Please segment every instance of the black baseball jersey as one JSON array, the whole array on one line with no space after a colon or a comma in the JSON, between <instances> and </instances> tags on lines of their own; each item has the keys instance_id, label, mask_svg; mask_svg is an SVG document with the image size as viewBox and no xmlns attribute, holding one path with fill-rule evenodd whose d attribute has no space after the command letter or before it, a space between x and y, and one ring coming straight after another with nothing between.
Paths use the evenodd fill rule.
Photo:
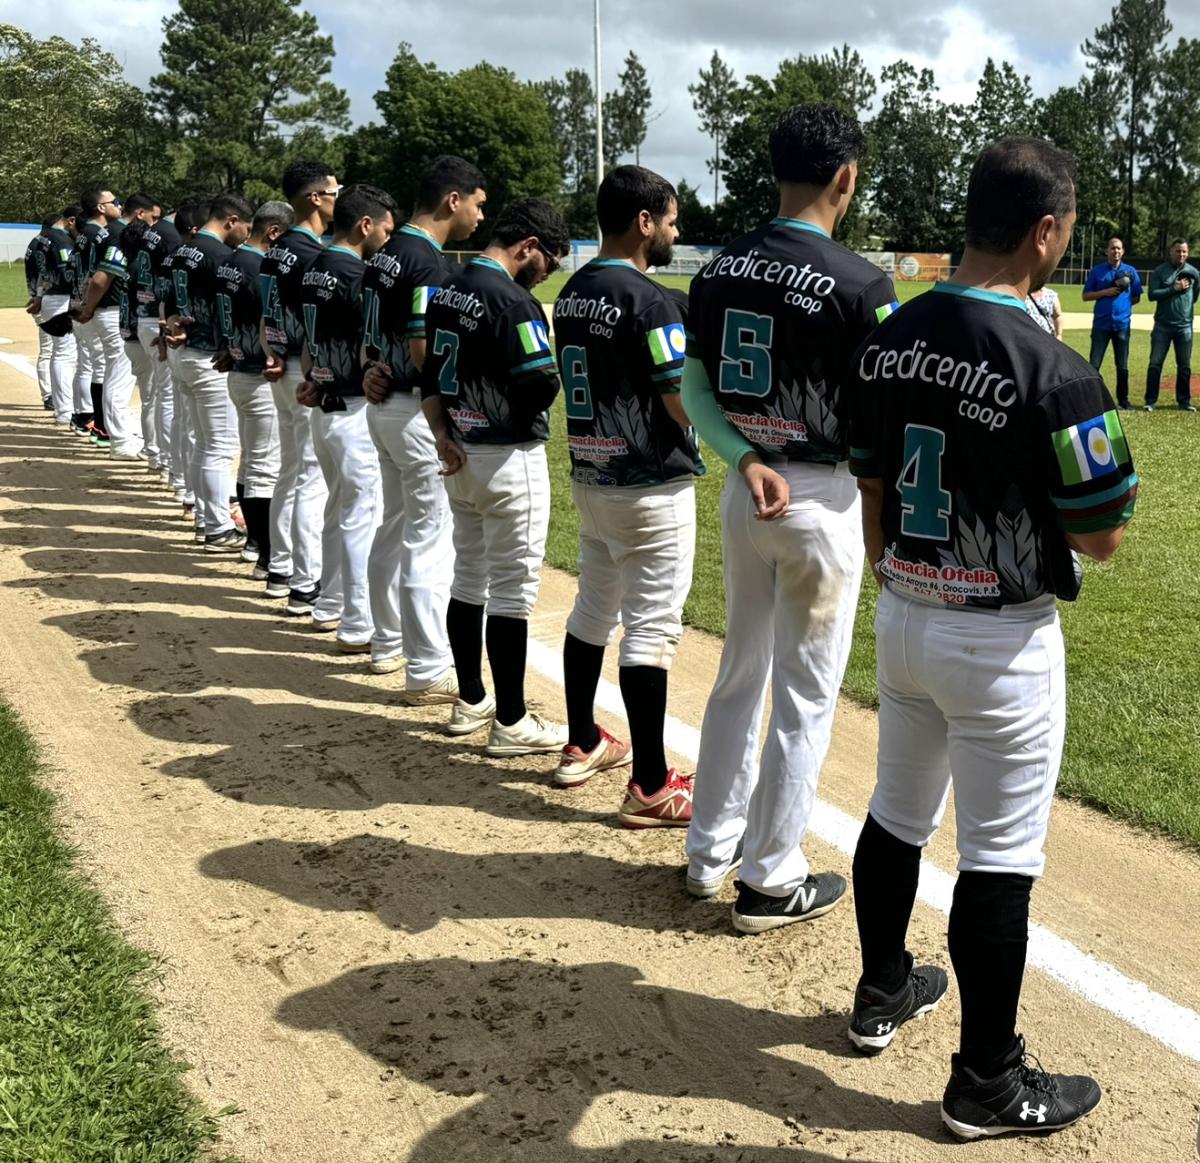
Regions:
<instances>
[{"instance_id":1,"label":"black baseball jersey","mask_svg":"<svg viewBox=\"0 0 1200 1163\"><path fill-rule=\"evenodd\" d=\"M871 264L834 241L820 228L797 219L777 218L731 244L700 271L690 286L687 354L702 360L724 418L763 456L834 464L847 458L847 407L842 385L852 353L869 331L898 305L890 280Z\"/></svg>"},{"instance_id":2,"label":"black baseball jersey","mask_svg":"<svg viewBox=\"0 0 1200 1163\"><path fill-rule=\"evenodd\" d=\"M74 241L69 233L62 228L52 227L46 232L49 243L45 251L46 269L45 281L41 295L64 295L69 296L72 292L75 268L73 259Z\"/></svg>"},{"instance_id":3,"label":"black baseball jersey","mask_svg":"<svg viewBox=\"0 0 1200 1163\"><path fill-rule=\"evenodd\" d=\"M704 472L694 435L680 426L665 409L662 396L679 393L685 354L684 310L663 288L627 261L595 259L569 278L553 308L558 367L563 388L573 480L604 488L654 485L682 476Z\"/></svg>"},{"instance_id":4,"label":"black baseball jersey","mask_svg":"<svg viewBox=\"0 0 1200 1163\"><path fill-rule=\"evenodd\" d=\"M263 306L263 317L267 340L273 351L280 355L300 356L306 336L301 303L301 277L323 249L320 239L305 227L293 227L280 237L267 251L260 269L260 295Z\"/></svg>"},{"instance_id":5,"label":"black baseball jersey","mask_svg":"<svg viewBox=\"0 0 1200 1163\"><path fill-rule=\"evenodd\" d=\"M74 285L75 295L81 300L86 291L88 281L95 272L101 271L111 276L111 281L97 304L96 310L118 307L123 293L123 283L128 271L124 254L119 242L120 226L112 230L93 222L87 222L82 227L75 241L75 274Z\"/></svg>"},{"instance_id":6,"label":"black baseball jersey","mask_svg":"<svg viewBox=\"0 0 1200 1163\"><path fill-rule=\"evenodd\" d=\"M501 445L549 439L548 409L558 389L557 370L550 346L547 322L540 304L529 291L517 284L503 266L484 256L472 261L433 296L426 315L427 355L421 376L423 398L440 394L453 424L465 443Z\"/></svg>"},{"instance_id":7,"label":"black baseball jersey","mask_svg":"<svg viewBox=\"0 0 1200 1163\"><path fill-rule=\"evenodd\" d=\"M301 306L311 367L308 378L328 395L355 396L363 394L360 353L362 337L362 293L364 262L359 254L342 245L331 245L320 252L301 277Z\"/></svg>"},{"instance_id":8,"label":"black baseball jersey","mask_svg":"<svg viewBox=\"0 0 1200 1163\"><path fill-rule=\"evenodd\" d=\"M150 296L144 298L144 287L139 288L138 301L138 313L145 317L156 318L159 314L159 306L170 296L172 308L167 314L173 313L173 285L168 259L182 243L182 237L170 220L162 219L142 239L144 259L139 260L148 267L150 278Z\"/></svg>"},{"instance_id":9,"label":"black baseball jersey","mask_svg":"<svg viewBox=\"0 0 1200 1163\"><path fill-rule=\"evenodd\" d=\"M260 324L262 309L258 279L264 255L262 251L248 245L242 245L217 268L218 288L217 294L218 320L223 346L229 351L234 361L234 370L250 373L262 372L266 362L260 339Z\"/></svg>"},{"instance_id":10,"label":"black baseball jersey","mask_svg":"<svg viewBox=\"0 0 1200 1163\"><path fill-rule=\"evenodd\" d=\"M147 265L144 255L145 238L151 228L135 221L126 225L121 235L121 247L125 255L129 274L124 282L120 302L119 327L122 335L128 340L137 340L139 297L147 288L142 285L142 272Z\"/></svg>"},{"instance_id":11,"label":"black baseball jersey","mask_svg":"<svg viewBox=\"0 0 1200 1163\"><path fill-rule=\"evenodd\" d=\"M43 293L43 287L47 281L48 269L47 252L52 244L47 230L43 230L32 239L28 245L24 257L24 268L27 291L31 298L40 297Z\"/></svg>"},{"instance_id":12,"label":"black baseball jersey","mask_svg":"<svg viewBox=\"0 0 1200 1163\"><path fill-rule=\"evenodd\" d=\"M1078 593L1080 576L1065 535L1114 529L1132 516L1138 481L1117 412L1102 379L1077 353L1036 326L1017 298L943 282L903 307L864 342L855 355L851 376L851 470L858 476L883 479L884 552L878 567L898 593L959 606L989 608L1030 601L1049 593L1071 601Z\"/></svg>"},{"instance_id":13,"label":"black baseball jersey","mask_svg":"<svg viewBox=\"0 0 1200 1163\"><path fill-rule=\"evenodd\" d=\"M422 231L406 225L395 232L387 245L372 257L364 272L363 299L364 341L368 357L386 363L391 368L391 388L409 393L418 387L418 373L409 353L409 340L426 338L425 315L431 297L450 275L450 266L437 242Z\"/></svg>"},{"instance_id":14,"label":"black baseball jersey","mask_svg":"<svg viewBox=\"0 0 1200 1163\"><path fill-rule=\"evenodd\" d=\"M173 313L179 316L186 334L186 346L201 351L216 351L221 347L217 321L217 270L233 253L232 249L217 236L201 229L172 253L170 266L173 291Z\"/></svg>"}]
</instances>

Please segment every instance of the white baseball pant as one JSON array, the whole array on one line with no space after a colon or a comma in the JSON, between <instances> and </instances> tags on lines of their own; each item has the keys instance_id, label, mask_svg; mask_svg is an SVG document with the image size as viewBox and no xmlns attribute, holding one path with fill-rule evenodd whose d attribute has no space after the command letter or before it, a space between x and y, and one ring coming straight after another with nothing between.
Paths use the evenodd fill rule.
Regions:
<instances>
[{"instance_id":1,"label":"white baseball pant","mask_svg":"<svg viewBox=\"0 0 1200 1163\"><path fill-rule=\"evenodd\" d=\"M1045 866L1044 843L1062 755L1066 714L1065 655L1057 610L1052 597L991 612L925 604L885 589L878 602L876 622L877 670L880 697L877 783L869 808L878 823L906 844L926 846L941 821L951 783L954 789L960 871L998 872L1040 877Z\"/></svg>"},{"instance_id":2,"label":"white baseball pant","mask_svg":"<svg viewBox=\"0 0 1200 1163\"><path fill-rule=\"evenodd\" d=\"M159 322L149 317L139 319L138 339L147 357L149 372L148 384L140 385L142 397L143 448L151 462L170 470L172 487L183 487L183 473L172 454L174 410L174 391L169 363L161 360L155 342L159 334Z\"/></svg>"},{"instance_id":3,"label":"white baseball pant","mask_svg":"<svg viewBox=\"0 0 1200 1163\"><path fill-rule=\"evenodd\" d=\"M73 329L60 336L46 336L51 342L50 382L55 422L61 425L68 424L74 409L73 383L76 371L77 346ZM44 296L38 322L44 322L61 314L69 308L69 299L67 295Z\"/></svg>"},{"instance_id":4,"label":"white baseball pant","mask_svg":"<svg viewBox=\"0 0 1200 1163\"><path fill-rule=\"evenodd\" d=\"M299 368L299 357L290 357L287 372L270 386L279 417L280 469L270 508L272 554L269 571L290 578L291 589L310 592L322 579L322 528L327 489L314 447L311 409L296 402L296 388L303 378Z\"/></svg>"},{"instance_id":5,"label":"white baseball pant","mask_svg":"<svg viewBox=\"0 0 1200 1163\"><path fill-rule=\"evenodd\" d=\"M89 414L93 413L92 383L103 384L104 370L104 349L97 330L97 319L95 315L87 323L75 322L73 328L77 350L77 361L74 385L74 411L79 414ZM103 426L104 416L95 419Z\"/></svg>"},{"instance_id":6,"label":"white baseball pant","mask_svg":"<svg viewBox=\"0 0 1200 1163\"><path fill-rule=\"evenodd\" d=\"M237 416L229 395L226 373L217 371L212 364L213 353L184 346L180 351L177 362L177 388L187 401L195 436L192 458L192 486L195 490L197 511L208 537L223 533L234 527L228 502L234 490L234 464L238 453Z\"/></svg>"},{"instance_id":7,"label":"white baseball pant","mask_svg":"<svg viewBox=\"0 0 1200 1163\"><path fill-rule=\"evenodd\" d=\"M455 560L451 597L467 604L486 606L487 615L528 619L537 597L549 523L550 486L545 444L539 440L515 445L467 445L467 465L445 481L452 513Z\"/></svg>"},{"instance_id":8,"label":"white baseball pant","mask_svg":"<svg viewBox=\"0 0 1200 1163\"><path fill-rule=\"evenodd\" d=\"M738 473L730 472L720 498L728 627L718 673L704 716L687 848L690 876L715 877L728 868L739 839L745 836L740 880L765 895L788 896L808 877L809 866L801 847L815 799L820 769L828 748L839 689L848 658L864 557L857 486L846 467L789 461L775 466L789 481L791 501L785 515L773 521L757 521L752 496ZM761 760L756 756L769 679L772 709Z\"/></svg>"},{"instance_id":9,"label":"white baseball pant","mask_svg":"<svg viewBox=\"0 0 1200 1163\"><path fill-rule=\"evenodd\" d=\"M318 408L310 409L314 448L328 490L322 532L323 567L320 592L313 615L315 621L340 621L338 636L344 642L357 645L369 642L373 634L367 565L371 545L381 514L379 458L367 426L367 402L364 397L349 397L344 411L327 413Z\"/></svg>"},{"instance_id":10,"label":"white baseball pant","mask_svg":"<svg viewBox=\"0 0 1200 1163\"><path fill-rule=\"evenodd\" d=\"M453 664L446 628L446 609L454 573L453 526L446 489L436 451L436 444L416 393L393 392L384 403L367 407L368 428L379 456L383 513L369 556L368 571L374 632L371 642L374 661L405 655L407 678L414 687L432 684L449 671Z\"/></svg>"},{"instance_id":11,"label":"white baseball pant","mask_svg":"<svg viewBox=\"0 0 1200 1163\"><path fill-rule=\"evenodd\" d=\"M130 409L134 386L133 371L120 328L118 307L112 306L97 311L93 320L100 345L103 350L104 371L103 380L103 420L110 439L112 452L124 455L136 454L141 447L141 436L132 420Z\"/></svg>"},{"instance_id":12,"label":"white baseball pant","mask_svg":"<svg viewBox=\"0 0 1200 1163\"><path fill-rule=\"evenodd\" d=\"M691 475L662 484L628 488L604 488L572 483L572 493L580 518L578 587L575 605L565 627L572 636L595 646L608 646L619 621L624 628L618 656L620 666L648 666L669 670L682 630L682 612L692 581L696 527L695 490Z\"/></svg>"},{"instance_id":13,"label":"white baseball pant","mask_svg":"<svg viewBox=\"0 0 1200 1163\"><path fill-rule=\"evenodd\" d=\"M148 461L150 457L149 449L154 448L154 458L150 463L157 468L157 454L153 421L153 403L150 382L153 374L149 357L136 334L133 338L125 340L125 349L139 397L140 407L140 426L142 434L142 442L141 451L146 454Z\"/></svg>"},{"instance_id":14,"label":"white baseball pant","mask_svg":"<svg viewBox=\"0 0 1200 1163\"><path fill-rule=\"evenodd\" d=\"M190 397L182 388L181 358L184 349L180 347L168 347L167 351L174 407L171 439L172 483L178 497L186 504L195 504L198 496L197 461L195 450L195 428ZM201 510L197 510L197 519L202 522Z\"/></svg>"},{"instance_id":15,"label":"white baseball pant","mask_svg":"<svg viewBox=\"0 0 1200 1163\"><path fill-rule=\"evenodd\" d=\"M51 363L53 356L53 337L39 328L38 333L38 352L35 366L38 388L43 403L52 399L51 368Z\"/></svg>"},{"instance_id":16,"label":"white baseball pant","mask_svg":"<svg viewBox=\"0 0 1200 1163\"><path fill-rule=\"evenodd\" d=\"M231 371L228 375L228 391L236 411L241 455L240 468L245 497L249 499L269 498L273 496L280 469L279 417L270 384L258 373Z\"/></svg>"}]
</instances>

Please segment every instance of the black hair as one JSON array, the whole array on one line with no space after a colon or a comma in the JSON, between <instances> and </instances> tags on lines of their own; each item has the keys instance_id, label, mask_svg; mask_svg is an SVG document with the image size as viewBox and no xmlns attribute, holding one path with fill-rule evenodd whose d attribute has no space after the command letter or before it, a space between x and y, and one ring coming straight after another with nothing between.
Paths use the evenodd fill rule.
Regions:
<instances>
[{"instance_id":1,"label":"black hair","mask_svg":"<svg viewBox=\"0 0 1200 1163\"><path fill-rule=\"evenodd\" d=\"M130 213L140 210L150 210L160 206L158 200L145 193L139 193L131 196L124 201L122 208L123 212Z\"/></svg>"},{"instance_id":2,"label":"black hair","mask_svg":"<svg viewBox=\"0 0 1200 1163\"><path fill-rule=\"evenodd\" d=\"M106 187L95 186L84 189L80 195L80 203L82 212L85 218L90 220L98 215L102 195Z\"/></svg>"},{"instance_id":3,"label":"black hair","mask_svg":"<svg viewBox=\"0 0 1200 1163\"><path fill-rule=\"evenodd\" d=\"M480 189L487 189L483 172L470 162L453 155L442 155L435 159L421 174L418 183L415 206L418 211L430 212L436 210L446 196L454 192L467 196Z\"/></svg>"},{"instance_id":4,"label":"black hair","mask_svg":"<svg viewBox=\"0 0 1200 1163\"><path fill-rule=\"evenodd\" d=\"M395 200L385 191L369 184L355 184L344 189L335 202L333 221L334 229L340 231L349 231L363 216L369 216L375 219L382 217L384 212L390 213L395 221L398 216L398 210Z\"/></svg>"},{"instance_id":5,"label":"black hair","mask_svg":"<svg viewBox=\"0 0 1200 1163\"><path fill-rule=\"evenodd\" d=\"M49 215L42 220L40 229L43 231L53 228L59 219L59 215Z\"/></svg>"},{"instance_id":6,"label":"black hair","mask_svg":"<svg viewBox=\"0 0 1200 1163\"><path fill-rule=\"evenodd\" d=\"M252 220L254 212L253 204L240 192L232 190L227 190L220 193L213 198L209 210L208 219L223 219L235 214L240 219L248 222Z\"/></svg>"},{"instance_id":7,"label":"black hair","mask_svg":"<svg viewBox=\"0 0 1200 1163\"><path fill-rule=\"evenodd\" d=\"M283 172L281 179L281 187L285 197L292 202L312 184L325 182L332 174L332 170L326 163L315 160L298 160L290 163Z\"/></svg>"},{"instance_id":8,"label":"black hair","mask_svg":"<svg viewBox=\"0 0 1200 1163\"><path fill-rule=\"evenodd\" d=\"M83 213L82 207L78 204L72 204L63 208L60 217L63 219L78 219Z\"/></svg>"},{"instance_id":9,"label":"black hair","mask_svg":"<svg viewBox=\"0 0 1200 1163\"><path fill-rule=\"evenodd\" d=\"M562 256L569 250L570 244L569 230L562 216L548 201L538 198L522 198L508 204L496 220L492 231L492 242L504 247L509 247L530 237L537 237L544 248L552 255Z\"/></svg>"},{"instance_id":10,"label":"black hair","mask_svg":"<svg viewBox=\"0 0 1200 1163\"><path fill-rule=\"evenodd\" d=\"M842 166L861 157L865 148L865 135L858 121L833 105L822 103L806 103L793 106L781 115L770 135L769 145L773 176L779 183L827 186Z\"/></svg>"},{"instance_id":11,"label":"black hair","mask_svg":"<svg viewBox=\"0 0 1200 1163\"><path fill-rule=\"evenodd\" d=\"M127 246L131 242L142 237L145 233L151 229L150 225L145 221L140 219L136 219L131 221L123 228L121 236L123 246Z\"/></svg>"},{"instance_id":12,"label":"black hair","mask_svg":"<svg viewBox=\"0 0 1200 1163\"><path fill-rule=\"evenodd\" d=\"M615 168L606 175L600 186L597 197L597 211L600 229L603 235L620 234L629 228L643 210L648 211L655 222L660 221L677 201L677 192L670 182L651 170L635 165L623 165Z\"/></svg>"},{"instance_id":13,"label":"black hair","mask_svg":"<svg viewBox=\"0 0 1200 1163\"><path fill-rule=\"evenodd\" d=\"M1190 245L1187 239L1181 236L1179 236L1171 240L1169 244L1169 249L1173 249L1175 247L1180 245L1189 246L1190 250Z\"/></svg>"},{"instance_id":14,"label":"black hair","mask_svg":"<svg viewBox=\"0 0 1200 1163\"><path fill-rule=\"evenodd\" d=\"M1061 219L1075 208L1075 163L1071 155L1047 142L1036 138L1015 137L1001 140L986 147L976 161L969 178L966 203L965 241L970 246L989 253L1008 254L1018 249L1030 230L1039 220L1048 215Z\"/></svg>"},{"instance_id":15,"label":"black hair","mask_svg":"<svg viewBox=\"0 0 1200 1163\"><path fill-rule=\"evenodd\" d=\"M211 197L204 195L193 195L180 203L174 215L174 221L177 231L184 236L203 226L210 216Z\"/></svg>"}]
</instances>

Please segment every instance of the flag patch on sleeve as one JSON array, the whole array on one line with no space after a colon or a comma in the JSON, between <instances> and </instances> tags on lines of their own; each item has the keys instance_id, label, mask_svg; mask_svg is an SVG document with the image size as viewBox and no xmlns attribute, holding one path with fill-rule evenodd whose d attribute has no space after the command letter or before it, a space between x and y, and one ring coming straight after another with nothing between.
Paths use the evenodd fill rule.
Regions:
<instances>
[{"instance_id":1,"label":"flag patch on sleeve","mask_svg":"<svg viewBox=\"0 0 1200 1163\"><path fill-rule=\"evenodd\" d=\"M899 309L900 305L898 301L892 301L891 303L880 306L875 309L875 316L878 323L882 323L886 318Z\"/></svg>"},{"instance_id":2,"label":"flag patch on sleeve","mask_svg":"<svg viewBox=\"0 0 1200 1163\"><path fill-rule=\"evenodd\" d=\"M1052 438L1065 485L1077 485L1099 478L1114 472L1129 459L1127 443L1116 412L1108 411L1102 415L1055 432Z\"/></svg>"},{"instance_id":3,"label":"flag patch on sleeve","mask_svg":"<svg viewBox=\"0 0 1200 1163\"><path fill-rule=\"evenodd\" d=\"M547 352L551 349L546 325L539 321L528 321L518 324L518 333L523 351L528 355L534 355L541 352Z\"/></svg>"},{"instance_id":4,"label":"flag patch on sleeve","mask_svg":"<svg viewBox=\"0 0 1200 1163\"><path fill-rule=\"evenodd\" d=\"M412 314L416 316L425 315L430 300L438 288L431 286L419 286L413 288L412 309Z\"/></svg>"},{"instance_id":5,"label":"flag patch on sleeve","mask_svg":"<svg viewBox=\"0 0 1200 1163\"><path fill-rule=\"evenodd\" d=\"M684 358L686 347L685 329L682 323L672 323L655 329L648 333L647 340L653 363L659 365L675 362Z\"/></svg>"}]
</instances>

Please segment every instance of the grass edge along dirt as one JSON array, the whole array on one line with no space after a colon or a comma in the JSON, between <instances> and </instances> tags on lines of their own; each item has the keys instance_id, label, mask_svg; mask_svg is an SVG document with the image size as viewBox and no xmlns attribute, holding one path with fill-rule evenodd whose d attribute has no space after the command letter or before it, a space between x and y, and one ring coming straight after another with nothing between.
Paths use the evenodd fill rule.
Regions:
<instances>
[{"instance_id":1,"label":"grass edge along dirt","mask_svg":"<svg viewBox=\"0 0 1200 1163\"><path fill-rule=\"evenodd\" d=\"M181 1076L188 1069L164 1048L149 993L162 969L153 957L129 944L114 924L101 897L79 870L76 853L56 834L54 797L45 785L45 770L36 743L11 709L0 702L0 917L0 1162L15 1163L234 1163L214 1156L220 1118L239 1112L232 1107L210 1115L184 1085Z\"/></svg>"}]
</instances>

